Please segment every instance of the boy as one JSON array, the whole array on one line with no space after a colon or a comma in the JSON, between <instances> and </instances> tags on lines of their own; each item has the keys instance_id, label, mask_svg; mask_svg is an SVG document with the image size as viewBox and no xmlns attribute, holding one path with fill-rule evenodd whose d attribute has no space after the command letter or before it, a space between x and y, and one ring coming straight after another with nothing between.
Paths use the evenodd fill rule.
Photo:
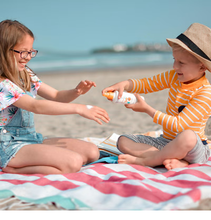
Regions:
<instances>
[{"instance_id":1,"label":"boy","mask_svg":"<svg viewBox=\"0 0 211 220\"><path fill-rule=\"evenodd\" d=\"M201 24L194 23L182 34L175 39L167 39L168 44L172 47L174 61L173 70L160 74L151 78L137 79L132 79L115 84L103 90L103 93L107 91L119 91L119 98L124 90L134 93L142 93L155 92L169 88L169 96L166 110L167 114L159 111L151 107L137 95L138 102L135 104L130 104L124 105L128 108L138 112L144 112L153 118L153 122L162 125L164 134L157 138L141 135L121 135L118 141L118 149L125 154L119 155L118 163L136 164L154 167L163 164L169 170L180 167L184 167L191 163L206 163L210 155L210 151L207 143L207 139L204 133L205 126L208 119L211 114L211 86L205 75L206 70L211 71L211 51L210 47L211 37L211 29Z\"/></svg>"}]
</instances>

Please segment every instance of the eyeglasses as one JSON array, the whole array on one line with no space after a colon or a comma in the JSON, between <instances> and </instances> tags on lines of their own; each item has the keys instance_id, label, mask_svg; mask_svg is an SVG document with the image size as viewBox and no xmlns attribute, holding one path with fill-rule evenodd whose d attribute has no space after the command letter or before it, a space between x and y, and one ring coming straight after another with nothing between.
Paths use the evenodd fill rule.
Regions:
<instances>
[{"instance_id":1,"label":"eyeglasses","mask_svg":"<svg viewBox=\"0 0 211 220\"><path fill-rule=\"evenodd\" d=\"M39 50L25 51L19 51L12 49L11 50L17 53L19 53L21 58L24 59L28 57L29 54L31 58L33 58L37 55L38 51Z\"/></svg>"}]
</instances>

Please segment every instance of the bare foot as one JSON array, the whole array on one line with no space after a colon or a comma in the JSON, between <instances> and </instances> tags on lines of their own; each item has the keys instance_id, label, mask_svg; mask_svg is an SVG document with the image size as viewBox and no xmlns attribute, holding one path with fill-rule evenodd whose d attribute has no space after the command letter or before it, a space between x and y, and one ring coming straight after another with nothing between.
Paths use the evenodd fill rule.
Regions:
<instances>
[{"instance_id":1,"label":"bare foot","mask_svg":"<svg viewBox=\"0 0 211 220\"><path fill-rule=\"evenodd\" d=\"M172 159L168 159L164 160L163 164L167 170L171 170L175 168L180 168L188 166L189 164L188 162L184 160Z\"/></svg>"},{"instance_id":2,"label":"bare foot","mask_svg":"<svg viewBox=\"0 0 211 220\"><path fill-rule=\"evenodd\" d=\"M133 164L144 165L142 159L142 158L137 157L127 154L120 154L118 158L118 163L121 164Z\"/></svg>"}]
</instances>

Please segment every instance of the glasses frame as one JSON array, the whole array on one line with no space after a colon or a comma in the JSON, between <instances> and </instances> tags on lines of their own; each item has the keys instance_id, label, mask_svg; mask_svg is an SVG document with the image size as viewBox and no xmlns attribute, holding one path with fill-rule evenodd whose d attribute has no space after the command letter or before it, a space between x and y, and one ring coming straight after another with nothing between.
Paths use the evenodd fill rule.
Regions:
<instances>
[{"instance_id":1,"label":"glasses frame","mask_svg":"<svg viewBox=\"0 0 211 220\"><path fill-rule=\"evenodd\" d=\"M11 50L17 53L19 53L21 58L24 59L28 57L29 54L31 58L37 57L36 56L38 52L38 50L26 51L20 51L12 49ZM29 53L25 56L23 56L23 53L27 53L25 52ZM35 53L35 54L33 57L32 54L34 51Z\"/></svg>"}]
</instances>

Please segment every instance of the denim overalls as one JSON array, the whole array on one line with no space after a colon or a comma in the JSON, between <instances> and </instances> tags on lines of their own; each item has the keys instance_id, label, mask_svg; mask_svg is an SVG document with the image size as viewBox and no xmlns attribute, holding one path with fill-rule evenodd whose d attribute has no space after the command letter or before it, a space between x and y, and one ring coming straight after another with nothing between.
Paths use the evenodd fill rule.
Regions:
<instances>
[{"instance_id":1,"label":"denim overalls","mask_svg":"<svg viewBox=\"0 0 211 220\"><path fill-rule=\"evenodd\" d=\"M0 131L0 166L1 168L5 168L9 162L15 155L23 146L31 144L39 144L43 142L43 136L35 131L34 122L34 114L25 110L18 108L18 109L15 114L6 126L2 127ZM32 96L31 93L27 92L28 95Z\"/></svg>"}]
</instances>

